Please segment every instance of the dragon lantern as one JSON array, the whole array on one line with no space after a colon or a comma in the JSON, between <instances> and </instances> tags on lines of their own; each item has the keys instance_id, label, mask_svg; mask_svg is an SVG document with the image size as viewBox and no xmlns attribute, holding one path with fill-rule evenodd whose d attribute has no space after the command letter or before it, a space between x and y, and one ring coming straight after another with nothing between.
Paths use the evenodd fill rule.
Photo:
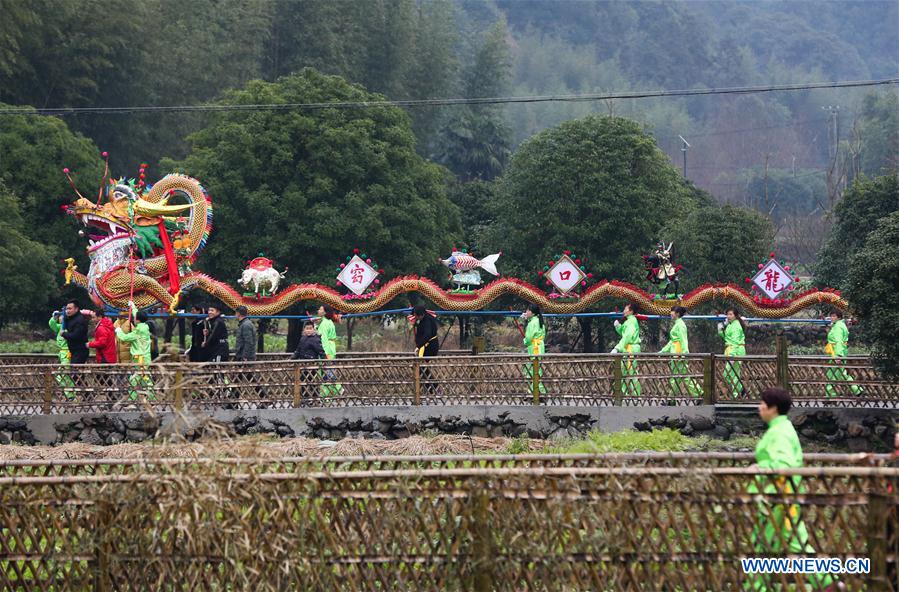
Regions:
<instances>
[{"instance_id":1,"label":"dragon lantern","mask_svg":"<svg viewBox=\"0 0 899 592\"><path fill-rule=\"evenodd\" d=\"M739 285L703 285L676 300L655 300L649 292L623 282L602 280L587 288L573 302L554 298L531 284L515 278L499 278L478 289L459 293L442 289L432 280L416 276L398 277L384 283L362 299L350 299L330 287L309 283L293 284L277 292L274 274L283 277L267 261L258 261L259 272L271 274L271 287L254 283L253 295L242 295L228 285L192 269L194 262L206 243L212 228L212 201L198 180L179 174L168 174L151 186L145 183L147 165L142 165L137 180L108 180L108 166L95 201L78 193L67 169L63 169L78 197L65 211L87 227L78 234L88 235L90 266L86 275L78 271L73 258L66 259L66 281L86 288L96 304L126 311L130 299L141 309L163 305L174 311L183 291L198 288L233 308L244 304L252 315L275 315L301 301L319 301L342 312L359 313L379 310L404 293L417 292L441 309L456 311L479 310L505 295L540 305L545 312L566 314L586 311L607 298L631 300L645 311L666 315L676 303L689 308L712 300L727 300L742 307L749 315L771 318L783 318L805 308L826 303L846 310L847 303L835 290L807 290L777 303L757 302ZM456 272L478 266L494 274L497 254L481 260L442 259L442 263ZM671 266L676 274L679 267L660 256L650 267L663 270L659 280L671 279Z\"/></svg>"}]
</instances>

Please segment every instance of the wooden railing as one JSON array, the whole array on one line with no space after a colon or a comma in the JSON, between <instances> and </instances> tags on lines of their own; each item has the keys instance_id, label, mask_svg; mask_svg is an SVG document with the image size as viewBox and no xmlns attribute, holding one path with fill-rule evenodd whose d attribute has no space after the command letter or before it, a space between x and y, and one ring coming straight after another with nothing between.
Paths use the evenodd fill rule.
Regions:
<instances>
[{"instance_id":1,"label":"wooden railing","mask_svg":"<svg viewBox=\"0 0 899 592\"><path fill-rule=\"evenodd\" d=\"M605 457L440 458L210 461L202 459L102 464L104 470L46 471L47 462L18 467L9 477L0 463L0 588L7 590L148 590L161 588L208 590L302 590L467 590L478 591L611 590L897 590L899 555L899 468L852 466L858 458L805 469L769 470L694 456L690 463L660 460L614 462ZM868 559L867 571L819 578L801 574L747 575L739 560L748 557Z\"/></svg>"},{"instance_id":2,"label":"wooden railing","mask_svg":"<svg viewBox=\"0 0 899 592\"><path fill-rule=\"evenodd\" d=\"M443 356L427 359L401 355L321 361L278 361L212 364L160 363L144 368L125 365L0 365L0 415L119 410L142 404L162 408L282 408L311 406L422 405L470 404L600 406L693 405L723 403L756 403L761 390L775 384L791 389L796 406L812 405L893 408L899 406L899 383L880 378L868 358L850 357L836 365L827 357L791 357L786 365L774 356L725 357L709 354L694 354L678 357L657 354L621 355L550 354L536 358L520 355L493 354L476 356ZM848 374L853 381L839 380Z\"/></svg>"}]
</instances>

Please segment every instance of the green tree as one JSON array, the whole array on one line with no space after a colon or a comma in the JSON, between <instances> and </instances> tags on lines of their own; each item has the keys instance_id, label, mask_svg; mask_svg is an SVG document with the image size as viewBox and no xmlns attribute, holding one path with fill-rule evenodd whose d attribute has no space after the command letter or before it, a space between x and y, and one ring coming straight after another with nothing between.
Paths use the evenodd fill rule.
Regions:
<instances>
[{"instance_id":1,"label":"green tree","mask_svg":"<svg viewBox=\"0 0 899 592\"><path fill-rule=\"evenodd\" d=\"M74 256L82 263L86 262L84 241L79 240L76 225L61 212L60 206L71 203L76 197L61 169L68 167L81 192L90 197L96 197L102 172L100 153L89 139L70 130L60 118L32 115L0 116L0 180L21 201L22 232L32 239L46 245L54 260Z\"/></svg>"},{"instance_id":2,"label":"green tree","mask_svg":"<svg viewBox=\"0 0 899 592\"><path fill-rule=\"evenodd\" d=\"M682 222L672 226L664 236L674 242L676 259L686 269L681 278L681 289L687 291L705 283L733 283L742 285L745 277L770 250L774 237L774 228L769 219L754 211L728 205L722 206L709 205L695 209Z\"/></svg>"},{"instance_id":3,"label":"green tree","mask_svg":"<svg viewBox=\"0 0 899 592\"><path fill-rule=\"evenodd\" d=\"M569 248L586 257L595 277L636 281L642 276L642 254L657 241L666 222L680 220L696 206L697 199L649 135L634 121L612 117L588 116L544 131L523 144L513 156L505 176L501 179L493 223L487 233L490 249L502 249L505 254L504 273L530 278L549 257L561 249Z\"/></svg>"},{"instance_id":4,"label":"green tree","mask_svg":"<svg viewBox=\"0 0 899 592\"><path fill-rule=\"evenodd\" d=\"M818 262L815 272L815 278L818 285L843 289L847 288L846 275L851 260L863 247L869 234L876 226L879 221L899 209L899 175L893 174L870 179L858 179L845 193L835 208L835 223L818 257Z\"/></svg>"},{"instance_id":5,"label":"green tree","mask_svg":"<svg viewBox=\"0 0 899 592\"><path fill-rule=\"evenodd\" d=\"M30 319L45 313L50 296L56 294L51 250L34 239L20 213L20 202L0 179L0 211L3 215L0 219L0 268L3 272L0 276L0 327L11 320L26 318Z\"/></svg>"},{"instance_id":6,"label":"green tree","mask_svg":"<svg viewBox=\"0 0 899 592\"><path fill-rule=\"evenodd\" d=\"M398 108L373 108L361 110L334 109L218 113L208 127L190 136L191 153L183 162L166 164L199 178L210 191L214 203L216 228L199 266L221 278L233 277L245 264L246 259L261 251L289 269L294 280L334 282L336 264L355 247L367 250L387 270L387 274L423 273L435 266L437 258L449 248L459 232L459 212L446 196L447 171L418 157L408 115ZM252 81L244 89L227 93L226 104L291 103L342 101L378 101L384 99L338 78L306 69L273 83Z\"/></svg>"},{"instance_id":7,"label":"green tree","mask_svg":"<svg viewBox=\"0 0 899 592\"><path fill-rule=\"evenodd\" d=\"M896 248L899 243L899 209L882 219L876 227L866 238L862 247L850 260L846 288L846 295L854 311L862 321L865 334L872 342L875 361L884 372L895 377L899 377L899 294L899 259L896 255Z\"/></svg>"},{"instance_id":8,"label":"green tree","mask_svg":"<svg viewBox=\"0 0 899 592\"><path fill-rule=\"evenodd\" d=\"M858 123L854 133L858 137L859 147L857 168L863 173L869 176L875 176L890 172L895 173L899 170L899 93L890 90L890 92L869 94L864 98Z\"/></svg>"},{"instance_id":9,"label":"green tree","mask_svg":"<svg viewBox=\"0 0 899 592\"><path fill-rule=\"evenodd\" d=\"M442 149L440 160L462 180L478 179L489 180L501 175L510 152L510 133L499 107L488 105L477 105L459 108L451 114L442 131ZM476 50L471 64L464 73L463 90L465 98L500 97L507 89L511 65L506 37L505 22L501 19L483 38Z\"/></svg>"}]
</instances>

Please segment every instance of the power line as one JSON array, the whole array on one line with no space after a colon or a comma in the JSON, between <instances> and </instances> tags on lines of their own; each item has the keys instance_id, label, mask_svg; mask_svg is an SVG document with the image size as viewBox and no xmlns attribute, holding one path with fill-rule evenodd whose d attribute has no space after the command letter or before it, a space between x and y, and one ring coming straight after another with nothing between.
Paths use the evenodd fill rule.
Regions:
<instances>
[{"instance_id":1,"label":"power line","mask_svg":"<svg viewBox=\"0 0 899 592\"><path fill-rule=\"evenodd\" d=\"M759 86L674 90L642 91L565 95L477 98L433 99L370 101L347 101L273 104L203 105L116 107L0 108L0 115L61 115L193 112L320 110L325 109L361 109L387 107L423 107L553 102L582 102L617 99L627 99L761 93L785 91L881 86L899 84L899 77L877 80L845 81Z\"/></svg>"}]
</instances>

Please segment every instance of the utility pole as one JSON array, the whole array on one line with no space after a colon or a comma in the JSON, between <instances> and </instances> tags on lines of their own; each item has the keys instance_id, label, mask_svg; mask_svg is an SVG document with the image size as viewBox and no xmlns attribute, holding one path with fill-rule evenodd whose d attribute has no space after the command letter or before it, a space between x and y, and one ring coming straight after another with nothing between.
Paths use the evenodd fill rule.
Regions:
<instances>
[{"instance_id":1,"label":"utility pole","mask_svg":"<svg viewBox=\"0 0 899 592\"><path fill-rule=\"evenodd\" d=\"M828 111L831 119L831 127L829 128L830 150L831 159L835 159L838 151L839 137L839 129L838 118L840 109L840 105L829 105L821 109Z\"/></svg>"},{"instance_id":2,"label":"utility pole","mask_svg":"<svg viewBox=\"0 0 899 592\"><path fill-rule=\"evenodd\" d=\"M827 210L827 216L831 213L840 195L841 175L838 169L839 159L839 126L838 119L840 106L836 105L829 105L821 108L829 112L831 119L831 126L829 126L828 133L830 141L830 155L831 161L827 171L826 180L829 204Z\"/></svg>"},{"instance_id":3,"label":"utility pole","mask_svg":"<svg viewBox=\"0 0 899 592\"><path fill-rule=\"evenodd\" d=\"M683 158L683 175L686 180L687 174L687 151L691 146L683 136L679 135L679 137L683 143L681 150Z\"/></svg>"}]
</instances>

